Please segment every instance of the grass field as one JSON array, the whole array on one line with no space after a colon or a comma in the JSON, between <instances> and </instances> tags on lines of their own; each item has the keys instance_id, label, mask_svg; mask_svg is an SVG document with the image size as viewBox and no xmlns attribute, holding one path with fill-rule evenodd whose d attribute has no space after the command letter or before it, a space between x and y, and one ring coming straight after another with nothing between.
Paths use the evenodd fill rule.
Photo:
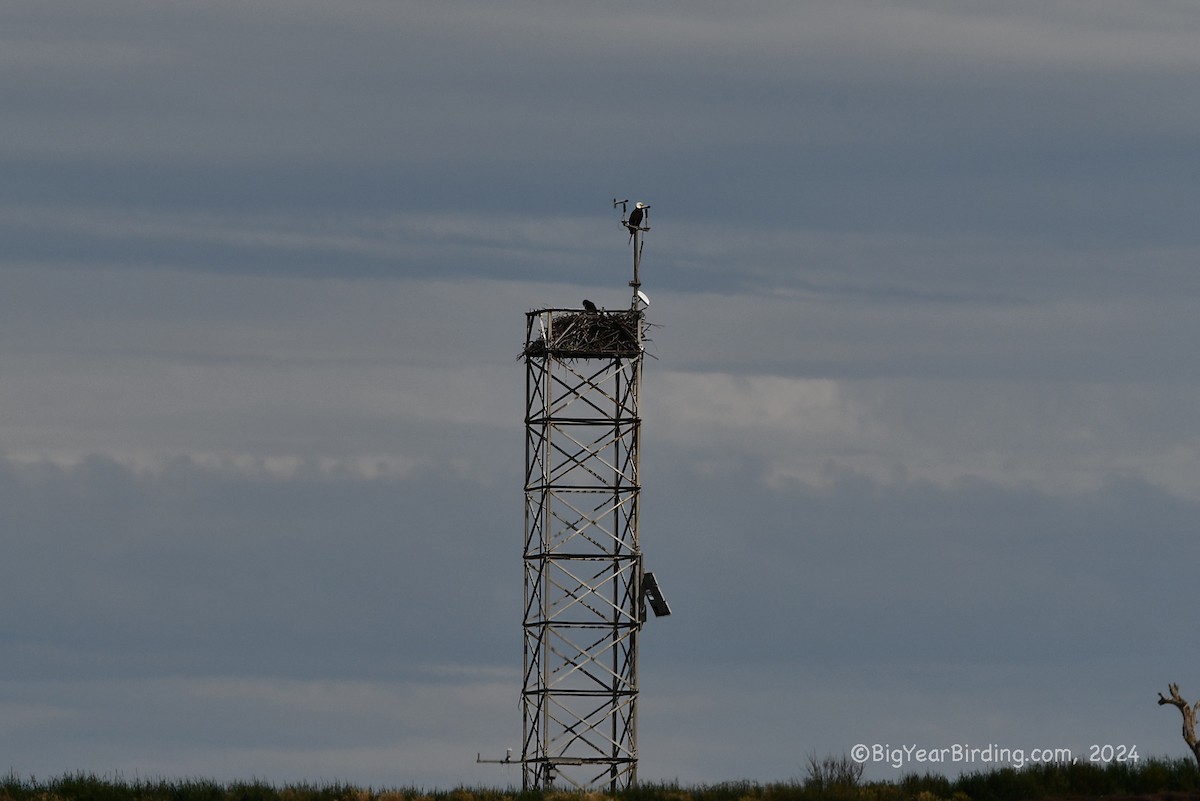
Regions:
<instances>
[{"instance_id":1,"label":"grass field","mask_svg":"<svg viewBox=\"0 0 1200 801\"><path fill-rule=\"evenodd\" d=\"M1171 799L1200 798L1200 773L1192 759L1145 759L1136 764L1049 764L971 773L952 780L943 776L911 774L890 782L862 782L853 770L821 770L848 764L836 760L812 761L807 778L788 783L762 784L746 781L689 787L672 784L646 784L615 794L618 801L944 801L1019 801L1025 799ZM460 788L433 790L414 788L379 789L340 785L274 785L259 781L223 784L201 779L169 780L127 779L76 773L48 780L26 779L10 774L0 781L0 801L575 801L597 801L608 794L555 791L523 792L518 789Z\"/></svg>"}]
</instances>

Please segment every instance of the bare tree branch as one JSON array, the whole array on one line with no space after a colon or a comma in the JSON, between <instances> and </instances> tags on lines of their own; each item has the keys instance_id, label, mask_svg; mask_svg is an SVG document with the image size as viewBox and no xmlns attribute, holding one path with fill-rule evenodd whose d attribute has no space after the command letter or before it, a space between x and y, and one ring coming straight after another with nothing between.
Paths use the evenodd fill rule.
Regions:
<instances>
[{"instance_id":1,"label":"bare tree branch","mask_svg":"<svg viewBox=\"0 0 1200 801\"><path fill-rule=\"evenodd\" d=\"M1197 715L1200 714L1200 700L1192 705L1182 698L1177 684L1171 682L1169 686L1170 698L1166 697L1160 691L1158 705L1173 705L1180 709L1183 718L1182 735L1197 761L1198 766L1200 766L1200 741L1197 737L1196 730Z\"/></svg>"}]
</instances>

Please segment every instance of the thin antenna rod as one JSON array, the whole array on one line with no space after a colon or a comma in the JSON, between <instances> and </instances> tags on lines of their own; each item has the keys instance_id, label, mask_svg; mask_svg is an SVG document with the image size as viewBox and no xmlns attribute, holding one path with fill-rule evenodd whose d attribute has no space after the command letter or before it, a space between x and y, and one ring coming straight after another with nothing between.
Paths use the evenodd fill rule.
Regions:
<instances>
[{"instance_id":1,"label":"thin antenna rod","mask_svg":"<svg viewBox=\"0 0 1200 801\"><path fill-rule=\"evenodd\" d=\"M640 229L634 228L633 233L633 279L630 286L637 290L641 287L640 278L641 246Z\"/></svg>"},{"instance_id":2,"label":"thin antenna rod","mask_svg":"<svg viewBox=\"0 0 1200 801\"><path fill-rule=\"evenodd\" d=\"M626 216L628 199L621 200L613 199L614 208L618 205L622 205L622 225L629 231L633 252L633 279L629 285L635 290L633 301L635 306L638 299L638 291L641 287L640 274L640 265L644 247L641 234L650 230L648 223L649 212L650 206L640 201L636 203L633 212Z\"/></svg>"}]
</instances>

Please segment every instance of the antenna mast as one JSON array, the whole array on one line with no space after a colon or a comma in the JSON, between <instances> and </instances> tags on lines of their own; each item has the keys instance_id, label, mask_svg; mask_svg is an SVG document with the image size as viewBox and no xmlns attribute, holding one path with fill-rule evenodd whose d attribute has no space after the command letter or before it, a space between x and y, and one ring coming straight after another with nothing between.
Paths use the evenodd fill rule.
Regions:
<instances>
[{"instance_id":1,"label":"antenna mast","mask_svg":"<svg viewBox=\"0 0 1200 801\"><path fill-rule=\"evenodd\" d=\"M587 790L604 787L613 792L636 785L637 765L638 636L650 610L657 616L671 614L652 573L644 572L640 539L640 393L643 362L646 296L640 291L641 238L647 206L640 202L622 223L634 248L633 302L628 310L546 308L527 312L524 360L526 364L524 688L522 692L523 738L520 758L524 790L562 786ZM613 199L624 211L628 201Z\"/></svg>"},{"instance_id":2,"label":"antenna mast","mask_svg":"<svg viewBox=\"0 0 1200 801\"><path fill-rule=\"evenodd\" d=\"M614 209L620 204L622 211L622 225L626 227L629 232L633 250L633 279L629 285L636 291L632 304L636 307L640 294L640 265L644 244L641 240L641 233L650 231L649 222L649 205L638 200L632 213L628 213L628 199L619 200L614 197L613 202Z\"/></svg>"}]
</instances>

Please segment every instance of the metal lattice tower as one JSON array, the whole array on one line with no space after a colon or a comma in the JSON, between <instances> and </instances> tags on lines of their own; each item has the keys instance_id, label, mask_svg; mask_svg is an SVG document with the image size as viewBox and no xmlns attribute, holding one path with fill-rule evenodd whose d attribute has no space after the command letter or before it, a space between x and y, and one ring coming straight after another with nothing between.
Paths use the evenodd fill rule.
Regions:
<instances>
[{"instance_id":1,"label":"metal lattice tower","mask_svg":"<svg viewBox=\"0 0 1200 801\"><path fill-rule=\"evenodd\" d=\"M541 309L527 312L525 347L526 383L523 742L521 759L524 789L566 786L585 789L606 786L615 791L637 783L638 640L648 600L656 614L670 614L651 573L644 573L639 537L639 462L641 423L639 401L644 354L646 296L639 291L640 233L647 229L624 220L634 247L634 296L630 308L608 312L585 302L585 309Z\"/></svg>"}]
</instances>

